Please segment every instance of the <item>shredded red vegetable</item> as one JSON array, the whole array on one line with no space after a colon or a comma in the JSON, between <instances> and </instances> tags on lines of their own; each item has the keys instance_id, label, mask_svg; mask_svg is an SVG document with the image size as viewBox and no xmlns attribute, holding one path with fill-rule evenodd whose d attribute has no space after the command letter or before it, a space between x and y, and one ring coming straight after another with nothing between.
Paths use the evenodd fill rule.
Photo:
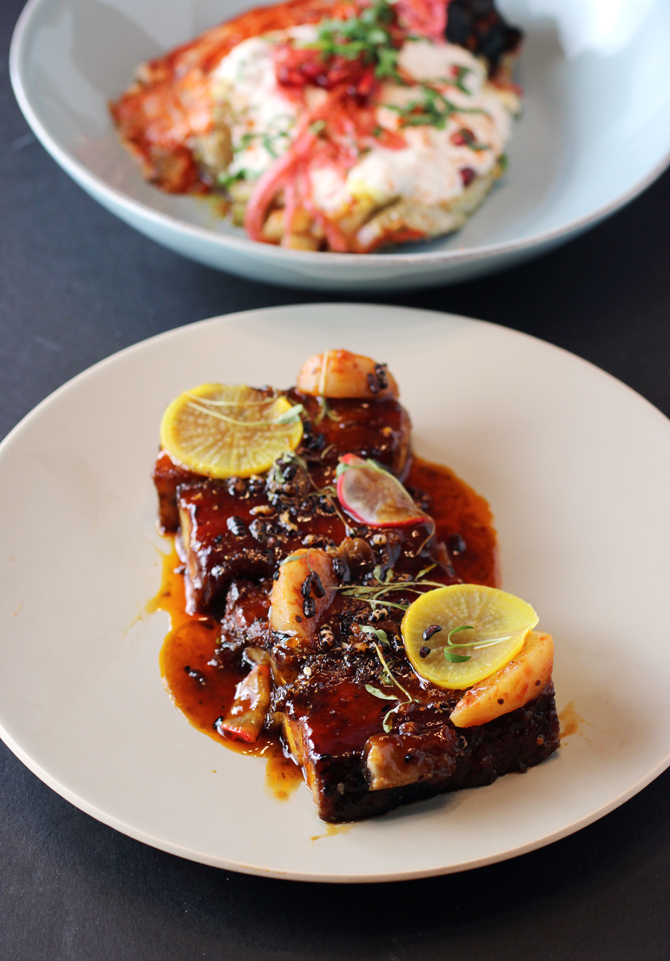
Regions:
<instances>
[{"instance_id":1,"label":"shredded red vegetable","mask_svg":"<svg viewBox=\"0 0 670 961\"><path fill-rule=\"evenodd\" d=\"M364 56L354 57L336 54L324 58L321 50L313 46L301 46L290 41L277 45L273 54L277 81L290 99L304 104L305 110L297 126L295 137L288 148L258 180L246 208L245 227L250 239L263 241L263 228L272 204L283 196L284 235L289 236L298 209L306 211L321 229L331 249L337 251L352 251L352 239L313 202L310 172L329 165L345 177L364 151L375 144L390 149L403 149L406 145L405 139L399 134L379 126L376 116L376 96L383 81L376 76L374 67ZM397 0L388 30L392 47L399 49L406 35L424 36L436 41L444 41L448 0ZM360 15L370 3L344 4L334 10L330 22ZM304 89L308 85L328 93L317 108L307 109Z\"/></svg>"}]
</instances>

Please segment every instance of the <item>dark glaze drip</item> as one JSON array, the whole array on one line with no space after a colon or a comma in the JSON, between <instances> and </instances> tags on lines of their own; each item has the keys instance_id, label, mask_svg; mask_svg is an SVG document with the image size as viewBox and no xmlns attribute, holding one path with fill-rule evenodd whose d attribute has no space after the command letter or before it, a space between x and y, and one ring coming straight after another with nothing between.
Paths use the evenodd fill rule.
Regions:
<instances>
[{"instance_id":1,"label":"dark glaze drip","mask_svg":"<svg viewBox=\"0 0 670 961\"><path fill-rule=\"evenodd\" d=\"M161 675L173 701L195 728L237 753L266 758L266 787L277 800L285 800L302 781L301 771L290 758L285 757L277 736L263 733L253 745L222 736L215 730L215 722L224 712L224 706L232 702L236 685L248 671L231 657L227 659L218 651L219 627L213 620L186 613L186 600L182 567L174 545L174 538L170 537L171 551L164 556L161 587L157 595L147 606L147 612L166 611L171 618L171 629L165 639L159 658Z\"/></svg>"},{"instance_id":2,"label":"dark glaze drip","mask_svg":"<svg viewBox=\"0 0 670 961\"><path fill-rule=\"evenodd\" d=\"M285 797L301 779L301 773L291 760L284 757L277 733L264 732L255 744L245 744L222 735L216 729L216 721L231 705L236 685L249 671L248 665L243 665L240 645L219 645L221 624L214 619L186 613L186 599L179 559L174 549L164 562L163 581L158 595L148 606L148 611L165 610L170 615L172 628L165 640L160 657L161 674L174 702L196 728L235 751L268 758L268 784L276 797ZM453 537L461 550L453 556L453 563L459 577L467 581L497 586L498 581L497 548L491 513L486 501L447 468L417 459L412 463L406 483L422 506L435 517L438 538L447 542ZM370 703L357 705L357 713L369 714L368 722L371 730L379 726L380 711L386 711L380 701L351 686L351 698ZM257 602L246 607L261 618L263 605ZM342 676L342 697L346 695L347 680ZM409 675L404 683L417 683ZM360 728L355 739L360 742Z\"/></svg>"}]
</instances>

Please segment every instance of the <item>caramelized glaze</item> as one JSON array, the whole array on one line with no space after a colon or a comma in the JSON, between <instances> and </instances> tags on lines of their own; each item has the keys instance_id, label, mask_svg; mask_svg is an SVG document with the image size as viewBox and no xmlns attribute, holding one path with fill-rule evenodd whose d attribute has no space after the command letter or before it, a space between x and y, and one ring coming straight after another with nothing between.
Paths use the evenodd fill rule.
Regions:
<instances>
[{"instance_id":1,"label":"caramelized glaze","mask_svg":"<svg viewBox=\"0 0 670 961\"><path fill-rule=\"evenodd\" d=\"M219 734L215 724L232 702L236 686L244 675L228 652L219 648L220 625L215 619L187 613L183 569L172 539L172 544L170 553L164 556L161 589L147 607L148 612L165 610L171 618L171 629L164 642L160 656L160 667L164 684L177 706L195 728L239 753L267 758L266 785L275 798L285 799L302 779L300 769L284 755L278 735L265 733L252 745ZM410 489L426 496L426 506L436 521L438 538L452 544L454 569L462 580L496 586L498 579L496 536L488 503L446 467L415 459L412 463L406 483ZM373 713L378 721L379 704L372 701Z\"/></svg>"}]
</instances>

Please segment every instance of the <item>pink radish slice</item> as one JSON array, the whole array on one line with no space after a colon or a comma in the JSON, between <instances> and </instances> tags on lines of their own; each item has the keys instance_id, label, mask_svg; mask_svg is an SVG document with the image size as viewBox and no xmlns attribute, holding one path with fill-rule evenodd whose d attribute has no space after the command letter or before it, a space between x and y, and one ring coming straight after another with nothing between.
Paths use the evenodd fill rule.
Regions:
<instances>
[{"instance_id":1,"label":"pink radish slice","mask_svg":"<svg viewBox=\"0 0 670 961\"><path fill-rule=\"evenodd\" d=\"M426 516L421 511L400 482L392 475L371 461L367 461L353 454L347 454L340 458L337 482L337 495L341 504L354 519L369 526L376 527L406 526L426 520Z\"/></svg>"}]
</instances>

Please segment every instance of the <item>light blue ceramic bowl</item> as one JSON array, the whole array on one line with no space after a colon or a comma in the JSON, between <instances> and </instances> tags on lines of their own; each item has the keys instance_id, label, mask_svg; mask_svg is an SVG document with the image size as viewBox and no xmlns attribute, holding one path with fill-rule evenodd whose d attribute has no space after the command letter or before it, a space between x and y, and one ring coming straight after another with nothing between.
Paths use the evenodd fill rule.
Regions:
<instances>
[{"instance_id":1,"label":"light blue ceramic bowl","mask_svg":"<svg viewBox=\"0 0 670 961\"><path fill-rule=\"evenodd\" d=\"M670 163L670 2L659 0L500 0L500 11L527 34L518 77L526 92L525 110L509 149L509 172L465 228L451 237L365 256L291 251L250 241L239 231L214 218L210 204L192 198L169 196L146 184L115 136L106 105L130 82L135 66L254 4L239 0L30 0L17 24L10 57L12 82L23 112L46 149L79 184L108 209L159 243L205 264L254 279L306 288L375 291L419 287L467 279L516 264L566 241L618 209L649 185Z\"/></svg>"}]
</instances>

